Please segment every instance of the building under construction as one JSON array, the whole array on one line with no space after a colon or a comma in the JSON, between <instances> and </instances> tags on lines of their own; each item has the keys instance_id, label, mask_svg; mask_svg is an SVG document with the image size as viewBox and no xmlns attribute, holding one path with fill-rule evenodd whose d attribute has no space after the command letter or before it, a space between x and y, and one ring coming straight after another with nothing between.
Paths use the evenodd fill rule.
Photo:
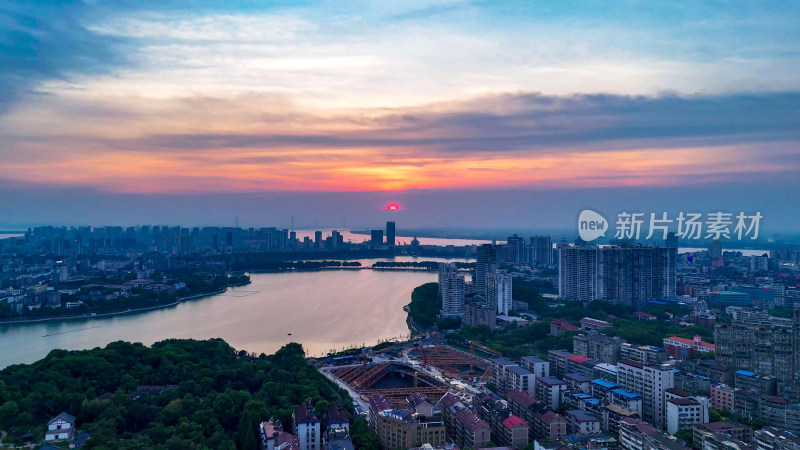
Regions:
<instances>
[{"instance_id":1,"label":"building under construction","mask_svg":"<svg viewBox=\"0 0 800 450\"><path fill-rule=\"evenodd\" d=\"M394 404L400 406L404 406L409 395L415 392L424 394L433 399L439 399L447 390L447 385L432 377L403 364L395 363L382 363L357 366L345 367L332 370L331 373L343 381L366 399L378 394L382 394Z\"/></svg>"},{"instance_id":2,"label":"building under construction","mask_svg":"<svg viewBox=\"0 0 800 450\"><path fill-rule=\"evenodd\" d=\"M433 345L434 346L419 347L410 352L409 356L422 361L424 365L436 368L445 375L449 377L465 379L472 378L488 379L491 375L491 364L487 361L466 353L459 351L447 346L439 345Z\"/></svg>"}]
</instances>

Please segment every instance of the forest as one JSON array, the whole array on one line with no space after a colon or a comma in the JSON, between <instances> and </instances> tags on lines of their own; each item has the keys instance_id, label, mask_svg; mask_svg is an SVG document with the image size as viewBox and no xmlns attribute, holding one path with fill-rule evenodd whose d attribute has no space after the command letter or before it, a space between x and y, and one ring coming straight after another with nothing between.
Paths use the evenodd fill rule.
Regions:
<instances>
[{"instance_id":1,"label":"forest","mask_svg":"<svg viewBox=\"0 0 800 450\"><path fill-rule=\"evenodd\" d=\"M289 432L293 407L307 401L311 401L319 415L330 403L341 403L352 412L352 401L346 392L333 385L314 367L307 363L302 345L289 343L272 355L257 355L235 350L220 338L201 341L169 339L147 347L139 343L114 342L103 348L80 351L53 350L44 359L28 365L13 365L0 371L0 430L9 433L4 442L18 442L22 435L31 432L36 439L42 439L47 421L63 411L76 416L78 429L91 433L85 448L122 449L258 449L258 423L273 418L280 419ZM378 449L377 438L369 432L363 418L352 422L352 439L359 448ZM161 393L140 393L139 386L162 386Z\"/></svg>"}]
</instances>

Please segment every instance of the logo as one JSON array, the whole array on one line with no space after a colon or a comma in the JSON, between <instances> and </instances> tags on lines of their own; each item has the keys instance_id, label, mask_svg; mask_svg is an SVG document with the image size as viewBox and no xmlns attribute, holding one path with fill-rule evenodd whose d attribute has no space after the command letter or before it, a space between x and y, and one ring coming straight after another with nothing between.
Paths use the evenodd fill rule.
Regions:
<instances>
[{"instance_id":1,"label":"logo","mask_svg":"<svg viewBox=\"0 0 800 450\"><path fill-rule=\"evenodd\" d=\"M595 240L599 237L604 236L608 228L608 222L603 216L593 210L585 209L579 214L578 222L579 236L583 241L588 242Z\"/></svg>"}]
</instances>

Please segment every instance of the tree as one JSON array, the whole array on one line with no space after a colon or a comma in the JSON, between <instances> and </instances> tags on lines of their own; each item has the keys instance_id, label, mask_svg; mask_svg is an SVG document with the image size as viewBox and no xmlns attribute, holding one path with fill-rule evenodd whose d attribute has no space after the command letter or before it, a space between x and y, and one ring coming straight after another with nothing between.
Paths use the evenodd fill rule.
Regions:
<instances>
[{"instance_id":1,"label":"tree","mask_svg":"<svg viewBox=\"0 0 800 450\"><path fill-rule=\"evenodd\" d=\"M381 448L380 440L370 431L365 418L359 417L351 421L350 430L350 435L355 448L366 450L380 450Z\"/></svg>"},{"instance_id":2,"label":"tree","mask_svg":"<svg viewBox=\"0 0 800 450\"><path fill-rule=\"evenodd\" d=\"M690 429L683 429L685 430L680 430L674 434L674 436L686 442L687 446L690 447L693 445L693 431Z\"/></svg>"},{"instance_id":3,"label":"tree","mask_svg":"<svg viewBox=\"0 0 800 450\"><path fill-rule=\"evenodd\" d=\"M245 410L244 414L242 414L239 424L238 431L239 434L238 445L239 450L258 450L258 441L255 432L255 426L256 420L250 411Z\"/></svg>"}]
</instances>

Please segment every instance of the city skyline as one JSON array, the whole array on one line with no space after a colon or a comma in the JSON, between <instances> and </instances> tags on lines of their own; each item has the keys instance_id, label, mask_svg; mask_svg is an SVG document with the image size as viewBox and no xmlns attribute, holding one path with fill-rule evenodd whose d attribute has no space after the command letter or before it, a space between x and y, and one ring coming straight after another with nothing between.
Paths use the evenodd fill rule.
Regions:
<instances>
[{"instance_id":1,"label":"city skyline","mask_svg":"<svg viewBox=\"0 0 800 450\"><path fill-rule=\"evenodd\" d=\"M560 3L405 2L401 5L380 2L240 4L210 0L199 2L29 2L1 7L3 63L0 67L0 202L6 223L132 223L155 222L217 224L236 215L253 224L269 224L293 215L307 223L380 222L386 201L400 201L405 225L418 227L462 225L468 218L477 228L497 225L473 212L480 210L513 226L535 222L541 228L570 227L577 210L592 206L612 214L624 208L764 210L766 232L791 230L795 218L785 211L787 191L798 186L800 123L800 83L793 75L800 66L796 9L790 1L728 8L712 4ZM514 214L502 214L496 197L521 206ZM627 195L626 204L608 201Z\"/></svg>"}]
</instances>

